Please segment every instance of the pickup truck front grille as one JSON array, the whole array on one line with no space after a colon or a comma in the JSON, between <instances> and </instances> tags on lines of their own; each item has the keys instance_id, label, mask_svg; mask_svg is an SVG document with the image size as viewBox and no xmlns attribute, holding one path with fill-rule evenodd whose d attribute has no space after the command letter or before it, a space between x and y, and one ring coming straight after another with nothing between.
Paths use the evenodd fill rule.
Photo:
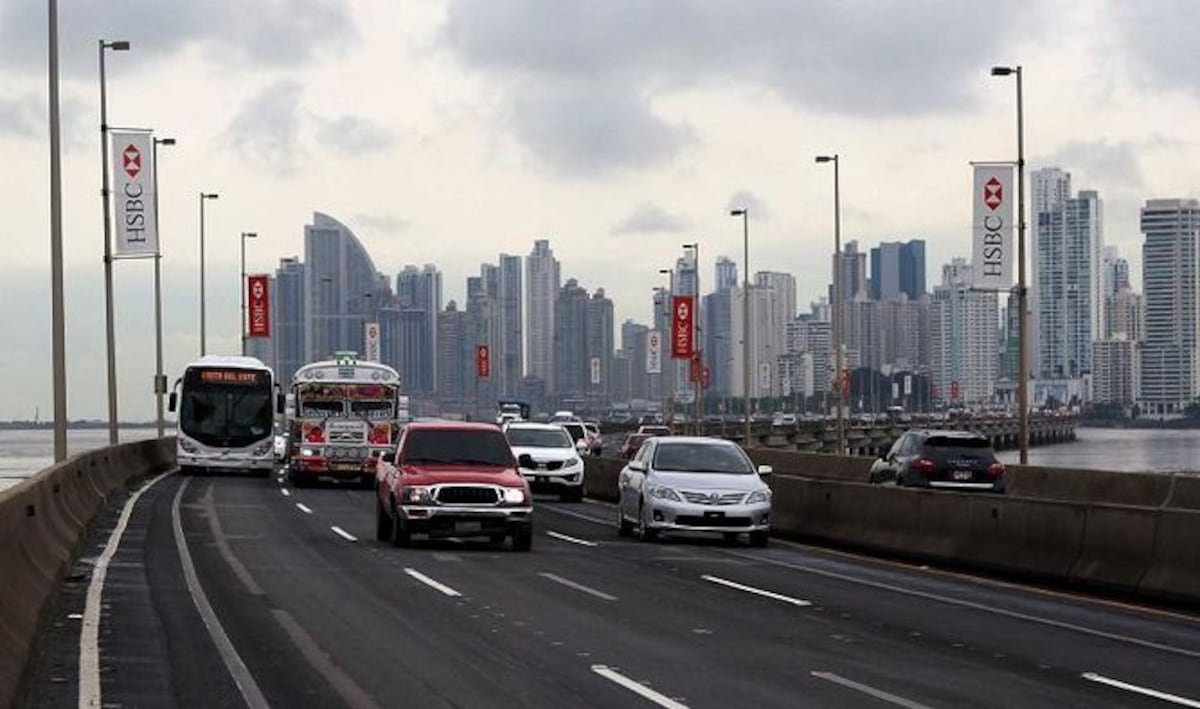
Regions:
<instances>
[{"instance_id":1,"label":"pickup truck front grille","mask_svg":"<svg viewBox=\"0 0 1200 709\"><path fill-rule=\"evenodd\" d=\"M433 498L440 504L447 505L497 505L501 499L497 488L490 486L453 485L438 487Z\"/></svg>"}]
</instances>

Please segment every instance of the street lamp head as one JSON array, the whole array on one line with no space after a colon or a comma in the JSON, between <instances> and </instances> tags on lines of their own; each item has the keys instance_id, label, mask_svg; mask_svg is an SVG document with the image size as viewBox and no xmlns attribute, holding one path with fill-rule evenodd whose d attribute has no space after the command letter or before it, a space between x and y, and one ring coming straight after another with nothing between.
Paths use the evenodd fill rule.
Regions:
<instances>
[{"instance_id":1,"label":"street lamp head","mask_svg":"<svg viewBox=\"0 0 1200 709\"><path fill-rule=\"evenodd\" d=\"M243 238L257 238L257 233L253 232L243 232L242 235Z\"/></svg>"},{"instance_id":2,"label":"street lamp head","mask_svg":"<svg viewBox=\"0 0 1200 709\"><path fill-rule=\"evenodd\" d=\"M215 199L219 198L219 193L201 193L200 195L202 200L205 199Z\"/></svg>"},{"instance_id":3,"label":"street lamp head","mask_svg":"<svg viewBox=\"0 0 1200 709\"><path fill-rule=\"evenodd\" d=\"M118 40L105 43L106 48L116 51L126 51L130 49L130 42L123 40Z\"/></svg>"},{"instance_id":4,"label":"street lamp head","mask_svg":"<svg viewBox=\"0 0 1200 709\"><path fill-rule=\"evenodd\" d=\"M830 156L826 155L816 156L815 161L817 163L821 163L836 162L838 158L837 154Z\"/></svg>"},{"instance_id":5,"label":"street lamp head","mask_svg":"<svg viewBox=\"0 0 1200 709\"><path fill-rule=\"evenodd\" d=\"M991 76L1006 76L1015 73L1015 71L1012 67L1000 66L994 66L991 70Z\"/></svg>"},{"instance_id":6,"label":"street lamp head","mask_svg":"<svg viewBox=\"0 0 1200 709\"><path fill-rule=\"evenodd\" d=\"M747 214L747 209L735 209L730 211L730 216L743 216Z\"/></svg>"},{"instance_id":7,"label":"street lamp head","mask_svg":"<svg viewBox=\"0 0 1200 709\"><path fill-rule=\"evenodd\" d=\"M665 275L671 273L671 269L659 269L658 271L660 275L661 274Z\"/></svg>"},{"instance_id":8,"label":"street lamp head","mask_svg":"<svg viewBox=\"0 0 1200 709\"><path fill-rule=\"evenodd\" d=\"M172 146L176 144L176 139L172 138L164 138L160 139L155 137L154 142L159 145Z\"/></svg>"}]
</instances>

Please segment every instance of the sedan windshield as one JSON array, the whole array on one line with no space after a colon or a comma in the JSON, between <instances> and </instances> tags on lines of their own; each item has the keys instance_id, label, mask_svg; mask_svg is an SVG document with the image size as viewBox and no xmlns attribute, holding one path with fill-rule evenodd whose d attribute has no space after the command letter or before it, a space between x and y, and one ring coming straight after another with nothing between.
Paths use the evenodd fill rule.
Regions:
<instances>
[{"instance_id":1,"label":"sedan windshield","mask_svg":"<svg viewBox=\"0 0 1200 709\"><path fill-rule=\"evenodd\" d=\"M572 441L566 432L561 430L531 429L511 428L506 432L510 445L517 447L550 448L573 448Z\"/></svg>"},{"instance_id":2,"label":"sedan windshield","mask_svg":"<svg viewBox=\"0 0 1200 709\"><path fill-rule=\"evenodd\" d=\"M734 445L715 445L707 443L672 443L659 445L654 455L653 468L658 471L750 474L754 472L753 465L745 454Z\"/></svg>"}]
</instances>

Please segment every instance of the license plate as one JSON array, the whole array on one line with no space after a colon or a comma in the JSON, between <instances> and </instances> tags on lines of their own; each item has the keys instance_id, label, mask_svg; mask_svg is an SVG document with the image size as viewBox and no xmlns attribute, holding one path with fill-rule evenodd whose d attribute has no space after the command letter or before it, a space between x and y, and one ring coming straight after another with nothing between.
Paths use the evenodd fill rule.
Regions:
<instances>
[{"instance_id":1,"label":"license plate","mask_svg":"<svg viewBox=\"0 0 1200 709\"><path fill-rule=\"evenodd\" d=\"M957 481L963 481L972 479L973 475L973 472L969 470L954 470L953 473L953 479Z\"/></svg>"},{"instance_id":2,"label":"license plate","mask_svg":"<svg viewBox=\"0 0 1200 709\"><path fill-rule=\"evenodd\" d=\"M454 528L455 532L460 534L479 533L482 529L482 524L478 521L460 521L455 523Z\"/></svg>"},{"instance_id":3,"label":"license plate","mask_svg":"<svg viewBox=\"0 0 1200 709\"><path fill-rule=\"evenodd\" d=\"M544 483L548 482L548 477L546 476L536 476L535 482L540 483Z\"/></svg>"},{"instance_id":4,"label":"license plate","mask_svg":"<svg viewBox=\"0 0 1200 709\"><path fill-rule=\"evenodd\" d=\"M722 511L704 511L704 518L723 518L726 514Z\"/></svg>"}]
</instances>

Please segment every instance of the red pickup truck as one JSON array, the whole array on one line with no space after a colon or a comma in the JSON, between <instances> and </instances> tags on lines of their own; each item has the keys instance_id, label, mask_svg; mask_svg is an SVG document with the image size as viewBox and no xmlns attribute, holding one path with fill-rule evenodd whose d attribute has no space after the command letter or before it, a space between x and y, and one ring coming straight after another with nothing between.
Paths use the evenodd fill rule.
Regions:
<instances>
[{"instance_id":1,"label":"red pickup truck","mask_svg":"<svg viewBox=\"0 0 1200 709\"><path fill-rule=\"evenodd\" d=\"M532 543L532 497L528 484L521 475L506 436L493 424L448 422L412 422L403 428L395 453L385 454L376 469L377 505L377 539L403 547L411 546L413 534L423 534L430 538L467 537L486 537L499 544L510 536L514 550L529 551Z\"/></svg>"}]
</instances>

